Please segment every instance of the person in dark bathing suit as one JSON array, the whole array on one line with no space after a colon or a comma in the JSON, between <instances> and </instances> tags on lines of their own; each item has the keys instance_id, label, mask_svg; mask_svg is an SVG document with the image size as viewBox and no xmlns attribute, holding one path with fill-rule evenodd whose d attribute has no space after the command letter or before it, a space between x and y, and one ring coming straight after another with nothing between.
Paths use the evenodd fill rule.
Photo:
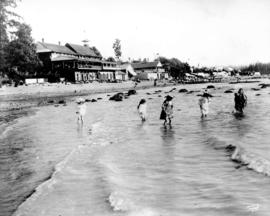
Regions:
<instances>
[{"instance_id":1,"label":"person in dark bathing suit","mask_svg":"<svg viewBox=\"0 0 270 216\"><path fill-rule=\"evenodd\" d=\"M164 125L166 125L168 121L170 126L171 124L171 120L173 117L173 106L172 101L173 97L172 97L168 95L167 95L165 100L162 105L162 110L160 115L160 119L163 120L164 120Z\"/></svg>"},{"instance_id":2,"label":"person in dark bathing suit","mask_svg":"<svg viewBox=\"0 0 270 216\"><path fill-rule=\"evenodd\" d=\"M237 112L242 114L243 113L243 109L246 107L247 103L247 97L244 93L243 89L241 87L238 91L238 93L235 93L234 102L235 100L235 109Z\"/></svg>"}]
</instances>

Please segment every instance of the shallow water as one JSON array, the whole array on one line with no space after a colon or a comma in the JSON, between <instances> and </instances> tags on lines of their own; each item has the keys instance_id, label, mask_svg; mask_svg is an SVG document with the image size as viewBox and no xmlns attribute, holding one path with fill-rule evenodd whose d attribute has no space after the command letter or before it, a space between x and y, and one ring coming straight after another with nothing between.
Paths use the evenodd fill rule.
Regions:
<instances>
[{"instance_id":1,"label":"shallow water","mask_svg":"<svg viewBox=\"0 0 270 216\"><path fill-rule=\"evenodd\" d=\"M0 215L10 215L22 203L14 214L26 216L33 215L179 215L214 215L269 215L270 187L270 177L232 161L231 156L224 148L230 144L238 146L249 154L254 154L256 158L263 158L270 161L269 130L270 125L269 96L270 89L262 89L259 96L255 96L258 92L248 90L258 84L248 84L244 86L248 97L248 104L244 117L238 118L232 115L233 105L233 94L223 94L224 90L235 86L219 84L214 84L222 89L210 90L214 96L210 106L210 115L204 120L200 119L197 93L190 94L170 93L175 96L174 103L175 116L171 127L164 127L159 119L160 109L163 97L158 97L159 94L147 95L146 91L153 94L154 90L140 90L137 94L122 102L108 101L107 95L100 95L104 99L96 103L88 103L87 114L83 125L77 124L75 112L76 108L75 103L57 107L51 106L28 112L31 113L5 124L1 139L1 154ZM136 108L138 102L143 97L147 99L149 113L146 123L141 123ZM199 90L207 85L184 86L191 90ZM162 96L173 87L163 88ZM37 190L30 197L33 189Z\"/></svg>"}]
</instances>

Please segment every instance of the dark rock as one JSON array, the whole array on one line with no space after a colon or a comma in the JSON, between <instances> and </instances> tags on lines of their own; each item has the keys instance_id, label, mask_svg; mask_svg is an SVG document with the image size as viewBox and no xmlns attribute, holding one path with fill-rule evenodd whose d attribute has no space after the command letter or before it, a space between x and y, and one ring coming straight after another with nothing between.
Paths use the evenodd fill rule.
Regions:
<instances>
[{"instance_id":1,"label":"dark rock","mask_svg":"<svg viewBox=\"0 0 270 216\"><path fill-rule=\"evenodd\" d=\"M108 94L107 97L108 95L108 97L112 95Z\"/></svg>"},{"instance_id":2,"label":"dark rock","mask_svg":"<svg viewBox=\"0 0 270 216\"><path fill-rule=\"evenodd\" d=\"M91 102L97 102L97 100L96 99L92 99Z\"/></svg>"},{"instance_id":3,"label":"dark rock","mask_svg":"<svg viewBox=\"0 0 270 216\"><path fill-rule=\"evenodd\" d=\"M231 90L228 90L224 91L224 93L233 93L233 91Z\"/></svg>"},{"instance_id":4,"label":"dark rock","mask_svg":"<svg viewBox=\"0 0 270 216\"><path fill-rule=\"evenodd\" d=\"M185 94L190 94L194 93L194 91L190 91Z\"/></svg>"},{"instance_id":5,"label":"dark rock","mask_svg":"<svg viewBox=\"0 0 270 216\"><path fill-rule=\"evenodd\" d=\"M148 100L152 100L154 98L148 98Z\"/></svg>"},{"instance_id":6,"label":"dark rock","mask_svg":"<svg viewBox=\"0 0 270 216\"><path fill-rule=\"evenodd\" d=\"M262 87L260 88L265 88L270 87L270 84L260 84L258 85Z\"/></svg>"},{"instance_id":7,"label":"dark rock","mask_svg":"<svg viewBox=\"0 0 270 216\"><path fill-rule=\"evenodd\" d=\"M158 97L162 97L162 95L158 95Z\"/></svg>"},{"instance_id":8,"label":"dark rock","mask_svg":"<svg viewBox=\"0 0 270 216\"><path fill-rule=\"evenodd\" d=\"M207 89L215 89L215 86L213 85L209 85L208 84Z\"/></svg>"},{"instance_id":9,"label":"dark rock","mask_svg":"<svg viewBox=\"0 0 270 216\"><path fill-rule=\"evenodd\" d=\"M152 94L148 92L145 94L150 95Z\"/></svg>"},{"instance_id":10,"label":"dark rock","mask_svg":"<svg viewBox=\"0 0 270 216\"><path fill-rule=\"evenodd\" d=\"M250 88L254 91L259 91L261 89L254 88Z\"/></svg>"},{"instance_id":11,"label":"dark rock","mask_svg":"<svg viewBox=\"0 0 270 216\"><path fill-rule=\"evenodd\" d=\"M185 93L189 91L186 89L181 89L180 88L179 93Z\"/></svg>"},{"instance_id":12,"label":"dark rock","mask_svg":"<svg viewBox=\"0 0 270 216\"><path fill-rule=\"evenodd\" d=\"M124 98L124 93L120 92L122 93L118 93L114 95L112 97L111 96L109 100L120 101L122 101Z\"/></svg>"},{"instance_id":13,"label":"dark rock","mask_svg":"<svg viewBox=\"0 0 270 216\"><path fill-rule=\"evenodd\" d=\"M58 107L60 106L57 104L53 106Z\"/></svg>"},{"instance_id":14,"label":"dark rock","mask_svg":"<svg viewBox=\"0 0 270 216\"><path fill-rule=\"evenodd\" d=\"M60 100L59 99L58 104L66 104L66 101L64 100Z\"/></svg>"},{"instance_id":15,"label":"dark rock","mask_svg":"<svg viewBox=\"0 0 270 216\"><path fill-rule=\"evenodd\" d=\"M260 96L262 94L257 94L254 96Z\"/></svg>"},{"instance_id":16,"label":"dark rock","mask_svg":"<svg viewBox=\"0 0 270 216\"><path fill-rule=\"evenodd\" d=\"M129 95L127 96L134 95L137 93L136 90L132 89L133 90L129 90L127 94Z\"/></svg>"},{"instance_id":17,"label":"dark rock","mask_svg":"<svg viewBox=\"0 0 270 216\"><path fill-rule=\"evenodd\" d=\"M47 103L52 104L54 103L54 100L48 100Z\"/></svg>"},{"instance_id":18,"label":"dark rock","mask_svg":"<svg viewBox=\"0 0 270 216\"><path fill-rule=\"evenodd\" d=\"M102 100L102 98L97 98L97 100Z\"/></svg>"},{"instance_id":19,"label":"dark rock","mask_svg":"<svg viewBox=\"0 0 270 216\"><path fill-rule=\"evenodd\" d=\"M91 99L85 99L85 102L91 102Z\"/></svg>"}]
</instances>

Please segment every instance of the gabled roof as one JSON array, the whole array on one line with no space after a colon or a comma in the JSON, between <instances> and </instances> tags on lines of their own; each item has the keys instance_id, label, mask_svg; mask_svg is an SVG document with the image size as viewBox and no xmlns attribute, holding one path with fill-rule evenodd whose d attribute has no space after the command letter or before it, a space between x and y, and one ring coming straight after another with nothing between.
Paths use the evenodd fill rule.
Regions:
<instances>
[{"instance_id":1,"label":"gabled roof","mask_svg":"<svg viewBox=\"0 0 270 216\"><path fill-rule=\"evenodd\" d=\"M47 52L61 53L64 54L76 55L77 54L68 48L68 47L60 45L46 43L38 42L37 45L37 51L38 53Z\"/></svg>"},{"instance_id":2,"label":"gabled roof","mask_svg":"<svg viewBox=\"0 0 270 216\"><path fill-rule=\"evenodd\" d=\"M83 46L74 44L67 43L66 46L67 47L73 51L78 55L87 56L95 57L99 57L94 51L94 50L87 46Z\"/></svg>"},{"instance_id":3,"label":"gabled roof","mask_svg":"<svg viewBox=\"0 0 270 216\"><path fill-rule=\"evenodd\" d=\"M159 62L158 61L154 61L154 62L137 63L133 63L131 64L134 69L139 69L150 68L154 68L158 67Z\"/></svg>"}]
</instances>

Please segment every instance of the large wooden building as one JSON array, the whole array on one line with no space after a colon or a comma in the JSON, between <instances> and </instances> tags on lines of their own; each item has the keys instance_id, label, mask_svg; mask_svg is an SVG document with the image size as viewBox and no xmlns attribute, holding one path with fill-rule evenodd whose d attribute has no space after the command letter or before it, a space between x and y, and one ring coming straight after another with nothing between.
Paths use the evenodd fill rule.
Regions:
<instances>
[{"instance_id":1,"label":"large wooden building","mask_svg":"<svg viewBox=\"0 0 270 216\"><path fill-rule=\"evenodd\" d=\"M37 52L41 61L43 62L43 74L46 74L49 81L60 81L61 78L71 82L90 82L95 80L108 81L113 81L117 79L117 75L120 70L114 62L108 62L102 61L102 56L93 49L88 46L85 46L67 43L64 46L59 44L52 44L41 42L37 42Z\"/></svg>"}]
</instances>

